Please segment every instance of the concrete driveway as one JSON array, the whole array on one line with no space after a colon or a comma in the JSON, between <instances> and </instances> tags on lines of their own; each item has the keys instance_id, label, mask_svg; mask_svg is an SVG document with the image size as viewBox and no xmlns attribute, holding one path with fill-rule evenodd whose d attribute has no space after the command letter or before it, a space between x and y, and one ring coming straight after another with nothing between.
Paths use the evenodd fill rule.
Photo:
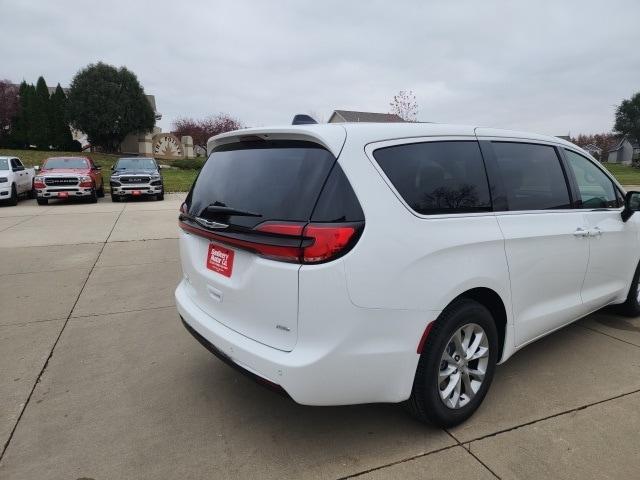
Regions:
<instances>
[{"instance_id":1,"label":"concrete driveway","mask_svg":"<svg viewBox=\"0 0 640 480\"><path fill-rule=\"evenodd\" d=\"M608 312L599 312L525 349L498 369L491 391L477 414L463 426L446 431L418 424L393 405L371 405L329 408L301 407L257 385L215 359L183 330L173 305L173 291L179 279L176 216L182 197L169 194L164 202L58 204L41 207L25 200L17 206L0 208L0 479L329 478L359 477L364 478L637 478L640 466L640 319L625 319Z\"/></svg>"}]
</instances>

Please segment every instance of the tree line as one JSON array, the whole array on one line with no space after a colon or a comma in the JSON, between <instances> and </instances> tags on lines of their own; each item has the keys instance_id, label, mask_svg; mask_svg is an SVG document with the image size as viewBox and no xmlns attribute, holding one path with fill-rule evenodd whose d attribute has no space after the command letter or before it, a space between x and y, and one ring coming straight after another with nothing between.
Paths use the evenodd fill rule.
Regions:
<instances>
[{"instance_id":1,"label":"tree line","mask_svg":"<svg viewBox=\"0 0 640 480\"><path fill-rule=\"evenodd\" d=\"M117 152L126 136L132 133L151 132L155 124L155 112L148 100L135 74L124 67L117 68L100 62L81 68L72 80L67 95L59 84L51 95L43 77L39 78L35 86L24 81L18 87L7 80L0 80L0 146L18 148L35 148L45 150L81 150L81 145L72 138L71 128L86 133L91 148L109 152Z\"/></svg>"},{"instance_id":2,"label":"tree line","mask_svg":"<svg viewBox=\"0 0 640 480\"><path fill-rule=\"evenodd\" d=\"M0 81L0 125L2 129L0 133L0 145L7 147L67 150L75 151L80 150L80 143L73 140L67 113L67 98L59 83L51 95L45 80L41 75L35 85L23 81L18 87L5 80Z\"/></svg>"}]
</instances>

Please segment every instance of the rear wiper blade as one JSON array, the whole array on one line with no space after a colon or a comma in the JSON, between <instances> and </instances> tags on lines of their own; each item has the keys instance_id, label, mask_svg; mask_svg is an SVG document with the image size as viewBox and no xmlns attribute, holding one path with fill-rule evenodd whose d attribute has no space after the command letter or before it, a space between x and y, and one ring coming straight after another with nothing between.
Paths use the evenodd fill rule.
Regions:
<instances>
[{"instance_id":1,"label":"rear wiper blade","mask_svg":"<svg viewBox=\"0 0 640 480\"><path fill-rule=\"evenodd\" d=\"M237 216L256 217L261 217L263 215L249 211L236 209L234 208L212 204L207 207L201 212L200 216L205 216L206 214L219 215Z\"/></svg>"}]
</instances>

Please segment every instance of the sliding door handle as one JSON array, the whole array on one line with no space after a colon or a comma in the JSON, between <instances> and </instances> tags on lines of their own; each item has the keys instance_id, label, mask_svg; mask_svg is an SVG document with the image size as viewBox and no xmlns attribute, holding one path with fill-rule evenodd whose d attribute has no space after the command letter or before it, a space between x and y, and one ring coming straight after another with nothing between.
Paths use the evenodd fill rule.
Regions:
<instances>
[{"instance_id":1,"label":"sliding door handle","mask_svg":"<svg viewBox=\"0 0 640 480\"><path fill-rule=\"evenodd\" d=\"M589 235L589 230L585 229L581 227L579 227L574 231L573 235L577 237L588 237Z\"/></svg>"}]
</instances>

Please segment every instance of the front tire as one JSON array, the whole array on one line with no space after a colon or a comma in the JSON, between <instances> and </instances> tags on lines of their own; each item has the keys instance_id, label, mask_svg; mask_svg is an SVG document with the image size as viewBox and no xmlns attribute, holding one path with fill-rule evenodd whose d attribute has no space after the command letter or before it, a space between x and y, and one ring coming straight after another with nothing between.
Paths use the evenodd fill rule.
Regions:
<instances>
[{"instance_id":1,"label":"front tire","mask_svg":"<svg viewBox=\"0 0 640 480\"><path fill-rule=\"evenodd\" d=\"M159 201L163 201L164 199L164 190L162 190L161 193L157 194L156 195L156 200Z\"/></svg>"},{"instance_id":2,"label":"front tire","mask_svg":"<svg viewBox=\"0 0 640 480\"><path fill-rule=\"evenodd\" d=\"M482 402L492 381L498 354L498 335L494 319L488 309L474 300L462 298L449 305L436 320L427 337L418 365L410 398L405 403L405 407L414 417L441 427L451 427L464 421L472 415Z\"/></svg>"},{"instance_id":3,"label":"front tire","mask_svg":"<svg viewBox=\"0 0 640 480\"><path fill-rule=\"evenodd\" d=\"M95 188L93 189L92 190L90 195L88 198L88 202L91 203L97 203L98 200L97 195Z\"/></svg>"},{"instance_id":4,"label":"front tire","mask_svg":"<svg viewBox=\"0 0 640 480\"><path fill-rule=\"evenodd\" d=\"M16 206L18 203L18 195L17 190L15 184L13 184L11 188L11 195L7 203L11 206Z\"/></svg>"},{"instance_id":5,"label":"front tire","mask_svg":"<svg viewBox=\"0 0 640 480\"><path fill-rule=\"evenodd\" d=\"M103 183L100 188L100 189L97 190L97 197L102 198L105 196L104 185Z\"/></svg>"},{"instance_id":6,"label":"front tire","mask_svg":"<svg viewBox=\"0 0 640 480\"><path fill-rule=\"evenodd\" d=\"M640 316L640 263L636 269L629 291L626 301L622 304L618 305L617 310L620 314L630 317L635 317Z\"/></svg>"},{"instance_id":7,"label":"front tire","mask_svg":"<svg viewBox=\"0 0 640 480\"><path fill-rule=\"evenodd\" d=\"M48 199L46 198L37 198L37 204L40 205L48 205Z\"/></svg>"}]
</instances>

